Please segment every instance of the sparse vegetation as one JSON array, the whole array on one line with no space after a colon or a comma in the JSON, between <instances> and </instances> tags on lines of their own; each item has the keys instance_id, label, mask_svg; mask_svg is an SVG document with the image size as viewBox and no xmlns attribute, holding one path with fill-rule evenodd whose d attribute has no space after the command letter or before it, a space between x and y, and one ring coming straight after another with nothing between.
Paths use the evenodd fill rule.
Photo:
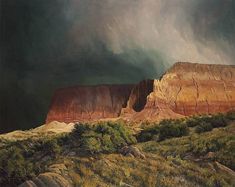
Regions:
<instances>
[{"instance_id":1,"label":"sparse vegetation","mask_svg":"<svg viewBox=\"0 0 235 187\"><path fill-rule=\"evenodd\" d=\"M235 157L235 137L233 133L235 129L234 125L230 126L223 128L217 128L212 131L199 134L195 133L190 136L186 136L178 138L173 138L165 140L160 142L152 141L142 143L141 146L144 151L156 154L159 154L166 158L170 156L178 156L182 159L189 157L189 159L195 160L200 158L207 159L208 153L214 153L210 157L210 161L217 161L223 164L232 169L234 169L235 163L233 158Z\"/></svg>"},{"instance_id":2,"label":"sparse vegetation","mask_svg":"<svg viewBox=\"0 0 235 187\"><path fill-rule=\"evenodd\" d=\"M148 125L143 125L144 129L137 136L138 141L143 142L153 140L161 141L167 139L174 137L179 137L184 136L189 134L189 130L193 131L193 130L197 133L201 133L211 131L213 128L226 127L231 121L235 120L235 112L228 112L227 114L205 115L195 116L189 117L185 119L172 119L162 120L161 122L152 124L148 122Z\"/></svg>"},{"instance_id":3,"label":"sparse vegetation","mask_svg":"<svg viewBox=\"0 0 235 187\"><path fill-rule=\"evenodd\" d=\"M30 179L47 170L51 164L64 162L68 163L69 176L73 181L75 186L139 186L232 186L234 181L230 174L221 170L216 166L215 161L235 171L235 138L234 134L235 130L235 113L230 112L226 114L221 114L209 116L194 116L189 118L177 120L164 120L159 123L145 125L143 130L135 136L127 127L119 122L103 122L95 125L87 124L77 124L75 128L71 133L50 137L44 137L40 139L31 139L15 142L1 141L0 158L0 186L17 186L26 180ZM124 146L133 144L145 154L146 159L136 158L129 156L121 156L117 151Z\"/></svg>"}]
</instances>

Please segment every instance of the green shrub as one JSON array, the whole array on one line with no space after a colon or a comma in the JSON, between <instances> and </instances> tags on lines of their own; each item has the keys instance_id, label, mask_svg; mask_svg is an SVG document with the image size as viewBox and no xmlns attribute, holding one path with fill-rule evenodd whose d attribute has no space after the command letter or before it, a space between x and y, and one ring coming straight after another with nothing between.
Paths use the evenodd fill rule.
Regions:
<instances>
[{"instance_id":1,"label":"green shrub","mask_svg":"<svg viewBox=\"0 0 235 187\"><path fill-rule=\"evenodd\" d=\"M209 139L203 139L196 141L192 142L191 147L192 145L192 150L191 150L194 154L199 155L204 155L209 152L215 152L221 149L221 148L224 144L215 139L211 138L213 139L207 138Z\"/></svg>"},{"instance_id":2,"label":"green shrub","mask_svg":"<svg viewBox=\"0 0 235 187\"><path fill-rule=\"evenodd\" d=\"M235 161L234 159L235 155L234 151L235 147L235 142L234 135L232 134L227 134L227 132L222 132L216 131L218 132L213 132L209 133L206 135L200 135L200 138L198 138L191 142L190 147L191 145L190 151L194 154L198 156L202 156L208 154L206 153L211 152L215 153L215 155L213 159L226 166L234 170L235 168ZM224 133L223 137L220 133Z\"/></svg>"},{"instance_id":3,"label":"green shrub","mask_svg":"<svg viewBox=\"0 0 235 187\"><path fill-rule=\"evenodd\" d=\"M83 150L84 152L93 154L96 153L109 153L117 151L120 148L126 145L133 144L137 142L136 139L128 129L123 125L119 123L112 123L108 122L104 123L104 122L96 125L82 124L77 124L75 127L74 131L71 133L72 143Z\"/></svg>"},{"instance_id":4,"label":"green shrub","mask_svg":"<svg viewBox=\"0 0 235 187\"><path fill-rule=\"evenodd\" d=\"M200 133L211 131L214 128L225 127L230 123L228 122L235 119L235 112L229 112L226 114L219 114L221 113L214 115L206 115L194 116L183 119L171 120L173 119L163 120L157 124L148 124L148 127L141 131L137 136L138 141L140 142L144 142L152 140L164 140L168 138L175 137L180 137L188 134L189 130L188 126L189 127L195 127L195 132Z\"/></svg>"},{"instance_id":5,"label":"green shrub","mask_svg":"<svg viewBox=\"0 0 235 187\"><path fill-rule=\"evenodd\" d=\"M214 128L224 127L228 125L230 120L233 118L233 113L226 113L228 114L224 114L208 115L194 116L187 119L186 122L187 126L190 127L195 127L195 132L200 133L210 131Z\"/></svg>"},{"instance_id":6,"label":"green shrub","mask_svg":"<svg viewBox=\"0 0 235 187\"><path fill-rule=\"evenodd\" d=\"M82 147L84 150L93 154L93 153L97 153L101 152L102 148L101 149L101 144L100 139L93 137L87 137L89 138L84 138L82 143Z\"/></svg>"},{"instance_id":7,"label":"green shrub","mask_svg":"<svg viewBox=\"0 0 235 187\"><path fill-rule=\"evenodd\" d=\"M102 148L104 152L115 152L116 149L115 148L113 145L113 144L112 140L111 135L105 134L102 136L102 142L101 143L103 147L104 148Z\"/></svg>"},{"instance_id":8,"label":"green shrub","mask_svg":"<svg viewBox=\"0 0 235 187\"><path fill-rule=\"evenodd\" d=\"M210 131L214 128L213 127L210 123L205 122L201 122L199 126L198 124L195 129L196 134L197 133L201 133Z\"/></svg>"},{"instance_id":9,"label":"green shrub","mask_svg":"<svg viewBox=\"0 0 235 187\"><path fill-rule=\"evenodd\" d=\"M146 128L136 135L138 142L144 142L154 140L155 137L155 140L157 136L158 138L159 130L159 124L153 124L155 125L151 125L151 126Z\"/></svg>"},{"instance_id":10,"label":"green shrub","mask_svg":"<svg viewBox=\"0 0 235 187\"><path fill-rule=\"evenodd\" d=\"M53 138L35 139L29 139L21 141L11 142L0 149L0 186L16 186L22 183L27 180L28 180L42 172L44 172L46 167L50 162L54 157L54 159L58 157L62 149L61 145L59 145L58 140L60 140L60 137L51 137ZM49 159L41 159L45 157Z\"/></svg>"},{"instance_id":11,"label":"green shrub","mask_svg":"<svg viewBox=\"0 0 235 187\"><path fill-rule=\"evenodd\" d=\"M92 130L92 126L86 123L84 124L76 124L74 129L72 133L72 136L79 139L84 133L90 130Z\"/></svg>"},{"instance_id":12,"label":"green shrub","mask_svg":"<svg viewBox=\"0 0 235 187\"><path fill-rule=\"evenodd\" d=\"M168 138L176 137L180 137L183 136L188 135L189 131L187 125L181 121L179 120L164 120L160 122L159 133L159 139L160 141L164 140Z\"/></svg>"},{"instance_id":13,"label":"green shrub","mask_svg":"<svg viewBox=\"0 0 235 187\"><path fill-rule=\"evenodd\" d=\"M137 136L138 141L143 142L149 141L152 140L157 140L161 141L166 139L168 138L186 136L184 135L188 135L189 131L189 130L184 120L163 120L158 124L154 124L153 126L148 128L141 131Z\"/></svg>"},{"instance_id":14,"label":"green shrub","mask_svg":"<svg viewBox=\"0 0 235 187\"><path fill-rule=\"evenodd\" d=\"M21 183L30 178L36 175L34 170L33 163L27 162L24 157L23 152L21 149L15 146L11 146L8 150L5 149L0 151L0 186L14 186Z\"/></svg>"},{"instance_id":15,"label":"green shrub","mask_svg":"<svg viewBox=\"0 0 235 187\"><path fill-rule=\"evenodd\" d=\"M231 111L227 113L226 116L227 119L232 121L235 120L235 111Z\"/></svg>"},{"instance_id":16,"label":"green shrub","mask_svg":"<svg viewBox=\"0 0 235 187\"><path fill-rule=\"evenodd\" d=\"M219 114L215 115L208 119L208 122L214 127L212 128L224 127L228 125L228 119L225 118L227 117L223 114Z\"/></svg>"},{"instance_id":17,"label":"green shrub","mask_svg":"<svg viewBox=\"0 0 235 187\"><path fill-rule=\"evenodd\" d=\"M57 139L53 138L53 139L48 140L44 143L41 145L46 152L51 156L55 158L56 157L58 156L61 151L61 148L58 144Z\"/></svg>"},{"instance_id":18,"label":"green shrub","mask_svg":"<svg viewBox=\"0 0 235 187\"><path fill-rule=\"evenodd\" d=\"M235 138L234 135L231 139L231 137L226 137L226 139L222 142L218 142L222 145L220 145L221 150L217 153L216 158L219 162L234 170L235 170L235 150L234 152L235 148Z\"/></svg>"},{"instance_id":19,"label":"green shrub","mask_svg":"<svg viewBox=\"0 0 235 187\"><path fill-rule=\"evenodd\" d=\"M153 136L154 134L150 132L143 131L139 133L137 137L138 142L144 142L153 140Z\"/></svg>"},{"instance_id":20,"label":"green shrub","mask_svg":"<svg viewBox=\"0 0 235 187\"><path fill-rule=\"evenodd\" d=\"M200 125L201 120L200 119L198 116L192 116L194 117L187 118L186 121L186 125L189 127L194 127Z\"/></svg>"}]
</instances>

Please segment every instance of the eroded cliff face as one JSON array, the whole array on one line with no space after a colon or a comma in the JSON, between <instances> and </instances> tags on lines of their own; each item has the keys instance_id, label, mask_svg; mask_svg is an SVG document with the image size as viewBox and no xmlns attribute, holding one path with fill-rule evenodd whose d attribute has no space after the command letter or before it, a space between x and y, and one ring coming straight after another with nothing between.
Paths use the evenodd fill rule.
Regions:
<instances>
[{"instance_id":1,"label":"eroded cliff face","mask_svg":"<svg viewBox=\"0 0 235 187\"><path fill-rule=\"evenodd\" d=\"M47 120L49 122L54 120L68 122L93 120L120 117L129 121L158 121L167 118L179 118L185 116L197 114L210 114L235 110L235 66L198 64L178 62L164 74L160 80L145 80L136 85L101 86L85 87L77 87L58 90L55 94Z\"/></svg>"},{"instance_id":2,"label":"eroded cliff face","mask_svg":"<svg viewBox=\"0 0 235 187\"><path fill-rule=\"evenodd\" d=\"M200 114L205 113L213 113L224 112L235 109L235 66L215 65L196 64L184 63L177 63L166 73L160 81L155 81L154 86L155 93L161 92L164 99L172 110L177 113L184 115ZM154 98L154 92L151 97Z\"/></svg>"},{"instance_id":3,"label":"eroded cliff face","mask_svg":"<svg viewBox=\"0 0 235 187\"><path fill-rule=\"evenodd\" d=\"M134 85L104 85L100 86L80 86L60 89L55 92L47 118L46 122L56 121L65 122L86 121L90 121L102 119L107 118L114 118L119 116L122 108L126 107L127 101Z\"/></svg>"},{"instance_id":4,"label":"eroded cliff face","mask_svg":"<svg viewBox=\"0 0 235 187\"><path fill-rule=\"evenodd\" d=\"M149 95L144 109L139 113L134 114L131 120L137 120L146 119L150 121L160 120L166 118L175 118L197 114L210 114L235 110L235 66L221 65L195 64L191 63L178 62L164 74L161 80L154 80L153 87L153 92Z\"/></svg>"}]
</instances>

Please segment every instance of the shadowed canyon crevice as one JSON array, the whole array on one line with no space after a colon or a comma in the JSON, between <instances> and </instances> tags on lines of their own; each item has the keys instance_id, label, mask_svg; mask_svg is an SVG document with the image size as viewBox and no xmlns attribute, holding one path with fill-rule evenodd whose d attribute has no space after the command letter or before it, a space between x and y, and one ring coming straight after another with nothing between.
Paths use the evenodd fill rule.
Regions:
<instances>
[{"instance_id":1,"label":"shadowed canyon crevice","mask_svg":"<svg viewBox=\"0 0 235 187\"><path fill-rule=\"evenodd\" d=\"M128 101L128 108L130 108L134 110L135 112L139 112L144 109L145 106L147 101L147 97L152 91L153 93L153 84L154 80L143 80L133 88Z\"/></svg>"}]
</instances>

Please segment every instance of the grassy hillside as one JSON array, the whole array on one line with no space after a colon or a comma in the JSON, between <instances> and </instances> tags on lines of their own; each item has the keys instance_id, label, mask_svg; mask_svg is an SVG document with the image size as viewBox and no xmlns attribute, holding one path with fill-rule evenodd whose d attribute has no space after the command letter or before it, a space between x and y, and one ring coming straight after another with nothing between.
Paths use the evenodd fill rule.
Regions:
<instances>
[{"instance_id":1,"label":"grassy hillside","mask_svg":"<svg viewBox=\"0 0 235 187\"><path fill-rule=\"evenodd\" d=\"M10 140L1 139L0 160L0 186L16 186L28 180L23 186L26 186L31 182L37 185L42 183L48 186L54 185L71 186L163 186L234 186L235 182L235 117L234 113L229 113L225 115L220 114L212 116L196 116L185 119L177 120L165 120L157 124L149 124L139 133L135 134L123 124L112 122L107 122L95 125L83 124L77 125L74 130L70 133L44 137L36 139L29 139L11 142ZM133 145L138 150L145 156L140 158L134 154L121 154L122 147Z\"/></svg>"}]
</instances>

